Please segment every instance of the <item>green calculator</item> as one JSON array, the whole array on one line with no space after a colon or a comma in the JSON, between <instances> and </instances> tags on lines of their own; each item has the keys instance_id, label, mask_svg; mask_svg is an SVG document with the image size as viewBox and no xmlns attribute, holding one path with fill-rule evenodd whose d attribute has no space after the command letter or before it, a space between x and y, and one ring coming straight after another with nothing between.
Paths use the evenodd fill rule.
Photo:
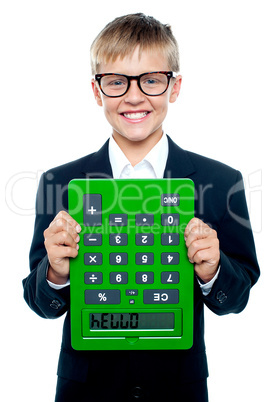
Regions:
<instances>
[{"instance_id":1,"label":"green calculator","mask_svg":"<svg viewBox=\"0 0 267 402\"><path fill-rule=\"evenodd\" d=\"M70 291L71 337L72 347L77 350L124 350L187 349L191 347L193 342L193 302L194 268L188 260L186 247L183 234L186 226L194 214L194 183L189 179L74 179L68 185L69 213L81 226L79 255L70 261Z\"/></svg>"}]
</instances>

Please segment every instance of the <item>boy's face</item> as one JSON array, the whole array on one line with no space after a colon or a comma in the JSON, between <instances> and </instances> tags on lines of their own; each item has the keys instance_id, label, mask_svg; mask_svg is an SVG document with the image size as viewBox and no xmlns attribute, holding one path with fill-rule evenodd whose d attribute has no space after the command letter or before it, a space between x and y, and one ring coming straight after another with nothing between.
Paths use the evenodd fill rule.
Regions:
<instances>
[{"instance_id":1,"label":"boy's face","mask_svg":"<svg viewBox=\"0 0 267 402\"><path fill-rule=\"evenodd\" d=\"M117 98L106 97L100 90L98 85L95 80L92 80L92 85L95 97L98 105L103 106L105 115L113 130L113 135L119 144L123 141L140 142L151 142L155 144L161 138L162 132L162 124L166 116L168 109L168 104L175 102L179 94L182 76L175 78L171 78L169 87L165 93L159 96L149 96L142 93L137 84L137 80L131 80L130 88L126 94ZM118 58L115 62L100 65L99 73L117 73L135 76L148 72L161 71L169 71L170 69L166 60L159 51L143 51L140 58L138 46L132 56L127 56L122 59Z\"/></svg>"}]
</instances>

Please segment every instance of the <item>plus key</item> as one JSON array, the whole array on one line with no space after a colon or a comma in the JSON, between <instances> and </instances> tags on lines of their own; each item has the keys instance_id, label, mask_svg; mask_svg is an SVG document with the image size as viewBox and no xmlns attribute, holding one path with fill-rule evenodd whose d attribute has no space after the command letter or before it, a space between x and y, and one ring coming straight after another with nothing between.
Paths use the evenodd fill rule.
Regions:
<instances>
[{"instance_id":1,"label":"plus key","mask_svg":"<svg viewBox=\"0 0 267 402\"><path fill-rule=\"evenodd\" d=\"M101 226L102 224L102 198L101 194L84 194L83 199L83 215L84 225L87 226Z\"/></svg>"}]
</instances>

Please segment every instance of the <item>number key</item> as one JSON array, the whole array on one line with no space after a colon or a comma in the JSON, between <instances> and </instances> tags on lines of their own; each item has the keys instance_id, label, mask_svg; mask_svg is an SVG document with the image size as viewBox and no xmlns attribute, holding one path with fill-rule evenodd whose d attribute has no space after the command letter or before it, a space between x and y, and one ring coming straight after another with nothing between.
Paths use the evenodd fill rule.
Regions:
<instances>
[{"instance_id":1,"label":"number key","mask_svg":"<svg viewBox=\"0 0 267 402\"><path fill-rule=\"evenodd\" d=\"M126 233L116 234L118 233L111 233L109 237L109 241L110 245L115 246L123 246L128 244L128 238Z\"/></svg>"},{"instance_id":2,"label":"number key","mask_svg":"<svg viewBox=\"0 0 267 402\"><path fill-rule=\"evenodd\" d=\"M110 275L110 283L113 284L127 284L128 282L128 273L126 272L111 272Z\"/></svg>"},{"instance_id":3,"label":"number key","mask_svg":"<svg viewBox=\"0 0 267 402\"><path fill-rule=\"evenodd\" d=\"M178 213L174 213L172 214L162 214L161 217L161 222L162 226L178 226L179 224L179 215Z\"/></svg>"},{"instance_id":4,"label":"number key","mask_svg":"<svg viewBox=\"0 0 267 402\"><path fill-rule=\"evenodd\" d=\"M174 252L172 253L162 253L161 256L161 261L162 265L178 265L179 263L179 254L178 252Z\"/></svg>"},{"instance_id":5,"label":"number key","mask_svg":"<svg viewBox=\"0 0 267 402\"><path fill-rule=\"evenodd\" d=\"M179 282L179 272L174 272L176 271L168 272L166 271L161 273L161 283L164 284L178 284Z\"/></svg>"},{"instance_id":6,"label":"number key","mask_svg":"<svg viewBox=\"0 0 267 402\"><path fill-rule=\"evenodd\" d=\"M149 245L153 245L154 243L154 234L150 233L145 234L141 233L137 233L136 236L136 245L143 246Z\"/></svg>"},{"instance_id":7,"label":"number key","mask_svg":"<svg viewBox=\"0 0 267 402\"><path fill-rule=\"evenodd\" d=\"M161 236L161 244L164 245L171 245L169 246L179 245L179 234L177 233L162 233Z\"/></svg>"},{"instance_id":8,"label":"number key","mask_svg":"<svg viewBox=\"0 0 267 402\"><path fill-rule=\"evenodd\" d=\"M127 265L128 263L128 254L126 253L110 253L110 264L113 265Z\"/></svg>"},{"instance_id":9,"label":"number key","mask_svg":"<svg viewBox=\"0 0 267 402\"><path fill-rule=\"evenodd\" d=\"M136 272L136 283L139 284L153 284L154 282L154 273L152 272Z\"/></svg>"},{"instance_id":10,"label":"number key","mask_svg":"<svg viewBox=\"0 0 267 402\"><path fill-rule=\"evenodd\" d=\"M139 265L153 265L154 263L154 254L152 253L136 253L136 264Z\"/></svg>"}]
</instances>

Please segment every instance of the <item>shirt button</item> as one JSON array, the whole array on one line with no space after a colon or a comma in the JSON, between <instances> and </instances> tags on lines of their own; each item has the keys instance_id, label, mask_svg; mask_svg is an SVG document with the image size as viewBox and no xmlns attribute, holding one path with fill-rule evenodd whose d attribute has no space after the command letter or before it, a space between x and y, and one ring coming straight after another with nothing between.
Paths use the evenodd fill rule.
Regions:
<instances>
[{"instance_id":1,"label":"shirt button","mask_svg":"<svg viewBox=\"0 0 267 402\"><path fill-rule=\"evenodd\" d=\"M227 298L227 296L223 291L219 291L216 296L217 299L221 304L225 302Z\"/></svg>"},{"instance_id":2,"label":"shirt button","mask_svg":"<svg viewBox=\"0 0 267 402\"><path fill-rule=\"evenodd\" d=\"M57 300L56 299L52 300L52 301L50 305L50 307L56 310L60 308L61 307L61 303Z\"/></svg>"},{"instance_id":3,"label":"shirt button","mask_svg":"<svg viewBox=\"0 0 267 402\"><path fill-rule=\"evenodd\" d=\"M141 387L137 386L133 388L132 392L132 396L134 400L141 400L142 397L143 399L144 394L143 389Z\"/></svg>"}]
</instances>

